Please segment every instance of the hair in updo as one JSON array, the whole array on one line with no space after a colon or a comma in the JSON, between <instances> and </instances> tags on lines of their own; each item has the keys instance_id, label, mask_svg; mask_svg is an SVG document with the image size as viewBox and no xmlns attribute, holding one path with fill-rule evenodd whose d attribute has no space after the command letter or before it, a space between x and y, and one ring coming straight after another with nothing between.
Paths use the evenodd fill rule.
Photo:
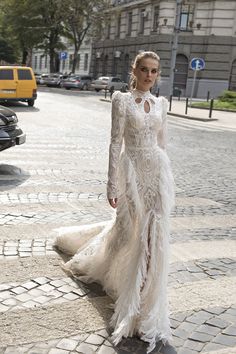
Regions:
<instances>
[{"instance_id":1,"label":"hair in updo","mask_svg":"<svg viewBox=\"0 0 236 354\"><path fill-rule=\"evenodd\" d=\"M132 67L130 79L130 88L131 90L135 89L137 82L136 78L134 74L134 69L136 69L140 63L142 59L150 58L155 60L157 61L159 65L158 71L160 74L160 58L155 52L149 51L145 51L138 54L137 55L131 67Z\"/></svg>"}]
</instances>

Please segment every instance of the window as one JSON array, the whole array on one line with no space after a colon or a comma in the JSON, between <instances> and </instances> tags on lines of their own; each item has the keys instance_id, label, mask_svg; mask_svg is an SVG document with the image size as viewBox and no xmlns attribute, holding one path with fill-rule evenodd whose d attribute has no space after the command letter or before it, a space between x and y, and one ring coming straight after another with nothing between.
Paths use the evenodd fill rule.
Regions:
<instances>
[{"instance_id":1,"label":"window","mask_svg":"<svg viewBox=\"0 0 236 354\"><path fill-rule=\"evenodd\" d=\"M121 82L121 80L119 78L115 77L116 78L112 78L111 82Z\"/></svg>"},{"instance_id":2,"label":"window","mask_svg":"<svg viewBox=\"0 0 236 354\"><path fill-rule=\"evenodd\" d=\"M194 6L192 5L183 5L181 6L180 23L180 30L185 31L190 31L192 27L193 21Z\"/></svg>"},{"instance_id":3,"label":"window","mask_svg":"<svg viewBox=\"0 0 236 354\"><path fill-rule=\"evenodd\" d=\"M159 6L155 6L154 9L153 24L153 31L157 31L157 30L159 26Z\"/></svg>"},{"instance_id":4,"label":"window","mask_svg":"<svg viewBox=\"0 0 236 354\"><path fill-rule=\"evenodd\" d=\"M42 68L43 55L40 55L39 66L40 71Z\"/></svg>"},{"instance_id":5,"label":"window","mask_svg":"<svg viewBox=\"0 0 236 354\"><path fill-rule=\"evenodd\" d=\"M84 60L84 71L87 71L88 69L88 53L85 53Z\"/></svg>"},{"instance_id":6,"label":"window","mask_svg":"<svg viewBox=\"0 0 236 354\"><path fill-rule=\"evenodd\" d=\"M120 35L121 21L121 16L119 13L117 20L117 36L119 39Z\"/></svg>"},{"instance_id":7,"label":"window","mask_svg":"<svg viewBox=\"0 0 236 354\"><path fill-rule=\"evenodd\" d=\"M103 61L103 67L102 72L104 76L107 74L108 60L108 55L106 55Z\"/></svg>"},{"instance_id":8,"label":"window","mask_svg":"<svg viewBox=\"0 0 236 354\"><path fill-rule=\"evenodd\" d=\"M111 26L111 20L109 19L107 23L106 32L106 39L109 39L110 38Z\"/></svg>"},{"instance_id":9,"label":"window","mask_svg":"<svg viewBox=\"0 0 236 354\"><path fill-rule=\"evenodd\" d=\"M176 59L176 63L174 77L174 89L180 89L184 90L186 89L188 74L188 68L189 66L188 59L185 55L181 54L177 54Z\"/></svg>"},{"instance_id":10,"label":"window","mask_svg":"<svg viewBox=\"0 0 236 354\"><path fill-rule=\"evenodd\" d=\"M79 70L80 66L80 61L81 59L80 54L77 54L77 60L76 65L76 69Z\"/></svg>"},{"instance_id":11,"label":"window","mask_svg":"<svg viewBox=\"0 0 236 354\"><path fill-rule=\"evenodd\" d=\"M32 76L30 70L26 69L17 69L17 73L19 81L20 80L32 80Z\"/></svg>"},{"instance_id":12,"label":"window","mask_svg":"<svg viewBox=\"0 0 236 354\"><path fill-rule=\"evenodd\" d=\"M129 54L126 54L124 57L123 73L122 78L123 76L123 81L127 82L129 79L128 80L129 74Z\"/></svg>"},{"instance_id":13,"label":"window","mask_svg":"<svg viewBox=\"0 0 236 354\"><path fill-rule=\"evenodd\" d=\"M73 62L73 58L74 58L73 54L70 54L69 57L69 70L71 71L72 70Z\"/></svg>"},{"instance_id":14,"label":"window","mask_svg":"<svg viewBox=\"0 0 236 354\"><path fill-rule=\"evenodd\" d=\"M39 57L35 56L34 61L34 68L37 69L37 62L38 58Z\"/></svg>"},{"instance_id":15,"label":"window","mask_svg":"<svg viewBox=\"0 0 236 354\"><path fill-rule=\"evenodd\" d=\"M132 12L130 12L128 13L127 26L127 35L130 36L132 31L132 19L133 15L132 17Z\"/></svg>"},{"instance_id":16,"label":"window","mask_svg":"<svg viewBox=\"0 0 236 354\"><path fill-rule=\"evenodd\" d=\"M140 34L143 34L144 32L145 16L146 12L145 14L145 9L142 9L140 13Z\"/></svg>"},{"instance_id":17,"label":"window","mask_svg":"<svg viewBox=\"0 0 236 354\"><path fill-rule=\"evenodd\" d=\"M12 80L14 79L13 70L11 69L1 69L0 72L0 80Z\"/></svg>"}]
</instances>

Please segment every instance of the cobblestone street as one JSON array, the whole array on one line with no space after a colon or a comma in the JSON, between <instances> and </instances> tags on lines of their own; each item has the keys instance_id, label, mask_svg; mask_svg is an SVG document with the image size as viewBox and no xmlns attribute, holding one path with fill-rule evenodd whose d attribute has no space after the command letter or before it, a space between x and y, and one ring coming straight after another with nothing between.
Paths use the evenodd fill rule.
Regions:
<instances>
[{"instance_id":1,"label":"cobblestone street","mask_svg":"<svg viewBox=\"0 0 236 354\"><path fill-rule=\"evenodd\" d=\"M66 259L52 248L53 241L60 227L86 224L109 220L114 215L106 200L106 182L110 125L110 103L100 100L100 94L84 92L68 93L61 89L44 89L40 91L34 108L19 104L13 107L19 117L19 124L27 135L27 143L1 152L0 177L0 342L0 354L66 354L70 353L89 354L146 354L146 344L136 338L125 339L115 348L110 339L109 319L112 313L112 301L97 284L86 285L66 274L61 266ZM176 206L171 215L171 261L169 279L170 312L173 340L165 346L159 342L153 354L236 354L236 228L235 205L236 201L235 158L235 131L202 124L196 125L169 117L169 142L168 151L172 164L176 186Z\"/></svg>"}]
</instances>

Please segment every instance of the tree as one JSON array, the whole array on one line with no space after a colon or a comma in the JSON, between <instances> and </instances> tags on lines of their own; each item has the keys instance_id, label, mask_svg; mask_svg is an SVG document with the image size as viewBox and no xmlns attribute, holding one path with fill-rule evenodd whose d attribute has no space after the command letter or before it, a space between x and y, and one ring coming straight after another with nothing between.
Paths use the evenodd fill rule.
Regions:
<instances>
[{"instance_id":1,"label":"tree","mask_svg":"<svg viewBox=\"0 0 236 354\"><path fill-rule=\"evenodd\" d=\"M16 56L15 56L13 48L9 45L5 39L1 38L0 39L0 61L2 60L8 63L14 63L16 60Z\"/></svg>"},{"instance_id":2,"label":"tree","mask_svg":"<svg viewBox=\"0 0 236 354\"><path fill-rule=\"evenodd\" d=\"M67 10L67 1L61 0L48 0L40 1L42 0L37 0L38 4L38 12L41 18L41 29L43 34L43 38L41 44L37 47L43 48L45 52L49 54L50 60L50 72L54 72L58 71L58 51L65 48L61 40L64 33L63 19Z\"/></svg>"},{"instance_id":3,"label":"tree","mask_svg":"<svg viewBox=\"0 0 236 354\"><path fill-rule=\"evenodd\" d=\"M74 51L72 67L72 72L74 72L77 64L78 58L78 52L85 37L91 35L91 32L96 32L97 28L101 23L105 17L106 11L109 7L110 1L106 0L66 0L66 11L64 11L63 25L65 31L65 35L74 46Z\"/></svg>"},{"instance_id":4,"label":"tree","mask_svg":"<svg viewBox=\"0 0 236 354\"><path fill-rule=\"evenodd\" d=\"M50 57L50 72L55 72L57 68L57 61L58 55L57 50L63 48L61 41L61 37L63 34L63 27L62 23L63 17L62 7L66 5L63 4L63 0L33 0L1 0L0 11L1 9L3 15L2 22L2 27L15 45L16 50L19 49L21 53L21 60L22 64L27 64L29 61L31 52L34 47L38 47L43 48L46 54L48 53Z\"/></svg>"},{"instance_id":5,"label":"tree","mask_svg":"<svg viewBox=\"0 0 236 354\"><path fill-rule=\"evenodd\" d=\"M39 19L37 11L37 1L32 2L31 0L1 0L0 9L2 16L2 32L4 32L4 39L8 38L15 50L15 56L20 50L21 54L21 59L20 60L23 65L28 64L27 61L34 46L42 41L41 32L34 29L39 23Z\"/></svg>"}]
</instances>

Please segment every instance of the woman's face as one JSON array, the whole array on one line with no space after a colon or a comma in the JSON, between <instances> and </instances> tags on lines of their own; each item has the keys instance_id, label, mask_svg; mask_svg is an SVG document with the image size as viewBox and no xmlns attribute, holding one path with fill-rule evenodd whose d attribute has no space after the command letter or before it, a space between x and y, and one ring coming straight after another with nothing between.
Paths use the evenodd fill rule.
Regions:
<instances>
[{"instance_id":1,"label":"woman's face","mask_svg":"<svg viewBox=\"0 0 236 354\"><path fill-rule=\"evenodd\" d=\"M136 89L143 91L148 91L152 87L153 87L159 74L159 62L156 60L152 58L143 58L135 69L133 69L133 72L135 76L137 81L136 85Z\"/></svg>"}]
</instances>

